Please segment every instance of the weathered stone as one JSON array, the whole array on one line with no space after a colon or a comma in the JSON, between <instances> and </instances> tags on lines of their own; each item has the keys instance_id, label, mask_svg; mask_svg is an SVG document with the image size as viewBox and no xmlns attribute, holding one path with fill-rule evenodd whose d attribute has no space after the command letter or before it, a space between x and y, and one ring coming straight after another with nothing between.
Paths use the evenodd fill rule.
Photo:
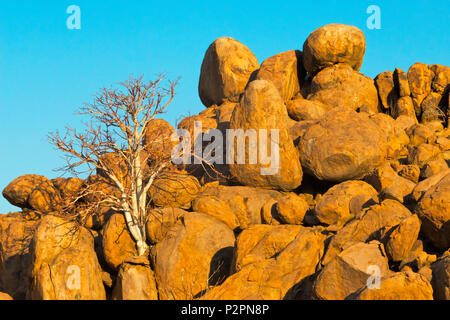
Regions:
<instances>
[{"instance_id":1,"label":"weathered stone","mask_svg":"<svg viewBox=\"0 0 450 320\"><path fill-rule=\"evenodd\" d=\"M408 79L412 97L413 98L415 110L417 115L421 115L421 109L420 107L425 97L430 93L431 89L432 77L432 73L429 69L427 65L421 63L417 63L410 67L408 74Z\"/></svg>"},{"instance_id":2,"label":"weathered stone","mask_svg":"<svg viewBox=\"0 0 450 320\"><path fill-rule=\"evenodd\" d=\"M193 200L196 198L201 189L200 184L196 178L183 172L175 171L168 171L160 174L155 180L149 190L150 198L155 206L162 207L176 207L184 209L189 209Z\"/></svg>"},{"instance_id":3,"label":"weathered stone","mask_svg":"<svg viewBox=\"0 0 450 320\"><path fill-rule=\"evenodd\" d=\"M42 176L36 175L24 175L19 177L14 180L4 189L2 193L5 198L13 205L17 206L21 208L30 208L28 203L28 199L33 190L39 186L43 182L48 181L48 179Z\"/></svg>"},{"instance_id":4,"label":"weathered stone","mask_svg":"<svg viewBox=\"0 0 450 320\"><path fill-rule=\"evenodd\" d=\"M315 210L315 216L322 224L342 226L352 219L362 211L362 209L379 201L377 192L373 187L366 183L361 181L347 181L330 188L317 203Z\"/></svg>"},{"instance_id":5,"label":"weathered stone","mask_svg":"<svg viewBox=\"0 0 450 320\"><path fill-rule=\"evenodd\" d=\"M236 247L233 260L233 266L235 273L241 270L246 266L253 263L261 262L274 257L282 251L287 245L293 241L302 228L301 226L285 225L276 226L260 225L254 225L242 232L237 239L236 243Z\"/></svg>"},{"instance_id":6,"label":"weathered stone","mask_svg":"<svg viewBox=\"0 0 450 320\"><path fill-rule=\"evenodd\" d=\"M287 102L300 92L300 84L306 75L306 71L304 71L302 63L302 53L297 50L293 50L281 53L280 53L265 60L262 64L256 76L256 80L267 80L272 82L279 91L280 95L285 102Z\"/></svg>"},{"instance_id":7,"label":"weathered stone","mask_svg":"<svg viewBox=\"0 0 450 320\"><path fill-rule=\"evenodd\" d=\"M433 244L435 246L440 249L448 249L450 246L450 174L446 174L438 183L428 189L421 199L417 208L417 212L422 222L422 231L426 238L430 240Z\"/></svg>"},{"instance_id":8,"label":"weathered stone","mask_svg":"<svg viewBox=\"0 0 450 320\"><path fill-rule=\"evenodd\" d=\"M391 71L387 71L378 75L375 79L375 84L377 88L382 107L386 110L394 109L393 108L399 97L398 92L395 87L394 78L394 73Z\"/></svg>"},{"instance_id":9,"label":"weathered stone","mask_svg":"<svg viewBox=\"0 0 450 320\"><path fill-rule=\"evenodd\" d=\"M223 37L217 39L211 44L206 52L201 68L199 84L199 94L202 102L207 107L214 105L219 105L226 100L238 103L240 94L243 92L253 72L259 69L259 65L257 60L253 53L244 45L238 41L228 37Z\"/></svg>"},{"instance_id":10,"label":"weathered stone","mask_svg":"<svg viewBox=\"0 0 450 320\"><path fill-rule=\"evenodd\" d=\"M358 113L352 110L346 109L344 110L331 110L317 123L308 127L300 140L298 147L300 154L301 162L305 170L320 180L324 180L338 182L361 178L383 163L387 155L387 149L385 136L376 124L366 114Z\"/></svg>"},{"instance_id":11,"label":"weathered stone","mask_svg":"<svg viewBox=\"0 0 450 320\"><path fill-rule=\"evenodd\" d=\"M137 255L136 245L129 232L123 214L118 213L111 216L104 228L102 241L103 253L105 260L111 268L118 270L120 266L123 262L132 258Z\"/></svg>"},{"instance_id":12,"label":"weathered stone","mask_svg":"<svg viewBox=\"0 0 450 320\"><path fill-rule=\"evenodd\" d=\"M296 149L290 137L288 128L285 124L288 118L286 108L277 90L271 82L263 80L255 80L249 84L239 105L235 109L230 124L231 129L253 130L255 134L250 140L247 149L245 140L237 142L237 147L231 149L237 162L246 164L230 164L230 171L234 178L241 183L248 186L278 189L287 191L292 190L300 186L302 179L302 170ZM265 153L260 149L271 150L271 159L261 159L261 155ZM272 139L276 139L278 133L278 155L276 150L271 149L275 146ZM259 157L254 151L259 149ZM246 150L239 150L241 146Z\"/></svg>"},{"instance_id":13,"label":"weathered stone","mask_svg":"<svg viewBox=\"0 0 450 320\"><path fill-rule=\"evenodd\" d=\"M276 205L277 214L281 222L285 224L296 225L300 225L303 221L305 214L309 210L309 206L307 202L302 198L294 194L288 194L288 195L279 199Z\"/></svg>"},{"instance_id":14,"label":"weathered stone","mask_svg":"<svg viewBox=\"0 0 450 320\"><path fill-rule=\"evenodd\" d=\"M332 108L342 108L346 107L354 110L365 109L372 113L377 113L379 104L378 93L373 79L353 70L352 68L345 64L338 64L323 70L314 77L312 81L310 93L307 98L313 101L318 101Z\"/></svg>"},{"instance_id":15,"label":"weathered stone","mask_svg":"<svg viewBox=\"0 0 450 320\"><path fill-rule=\"evenodd\" d=\"M392 231L387 238L385 246L386 252L388 256L391 261L398 262L403 260L407 257L418 237L421 225L421 223L417 215L413 215L405 219L396 227Z\"/></svg>"},{"instance_id":16,"label":"weathered stone","mask_svg":"<svg viewBox=\"0 0 450 320\"><path fill-rule=\"evenodd\" d=\"M148 261L139 263L133 261L122 263L119 271L113 291L112 296L112 300L158 300L158 293L155 279L153 271L151 269Z\"/></svg>"},{"instance_id":17,"label":"weathered stone","mask_svg":"<svg viewBox=\"0 0 450 320\"><path fill-rule=\"evenodd\" d=\"M432 284L434 291L434 296L436 300L450 300L450 255L445 255L437 261L432 265Z\"/></svg>"},{"instance_id":18,"label":"weathered stone","mask_svg":"<svg viewBox=\"0 0 450 320\"><path fill-rule=\"evenodd\" d=\"M315 273L318 264L323 254L324 246L324 242L326 238L321 229L301 228L300 231L292 242L276 256L261 262L252 263L246 266L238 272L232 275L221 285L210 290L204 297L205 299L220 300L279 300L285 298L289 291L299 282Z\"/></svg>"},{"instance_id":19,"label":"weathered stone","mask_svg":"<svg viewBox=\"0 0 450 320\"><path fill-rule=\"evenodd\" d=\"M155 244L162 240L173 225L185 214L188 212L178 208L167 208L157 208L150 210L147 220L146 226L146 230L147 238L150 244Z\"/></svg>"},{"instance_id":20,"label":"weathered stone","mask_svg":"<svg viewBox=\"0 0 450 320\"><path fill-rule=\"evenodd\" d=\"M432 160L426 163L423 167L421 171L421 177L425 179L429 178L439 173L448 169L449 169L449 167L447 163L444 159L435 159L437 160Z\"/></svg>"},{"instance_id":21,"label":"weathered stone","mask_svg":"<svg viewBox=\"0 0 450 320\"><path fill-rule=\"evenodd\" d=\"M317 120L323 117L330 108L324 104L318 101L313 101L307 100L299 97L286 102L286 106L289 116L293 119L297 121L313 120Z\"/></svg>"},{"instance_id":22,"label":"weathered stone","mask_svg":"<svg viewBox=\"0 0 450 320\"><path fill-rule=\"evenodd\" d=\"M200 297L209 286L219 284L228 276L230 268L235 239L232 231L222 222L210 216L199 213L192 213L182 216L168 232L165 238L152 248L152 256L160 299L164 300L171 299L191 299Z\"/></svg>"},{"instance_id":23,"label":"weathered stone","mask_svg":"<svg viewBox=\"0 0 450 320\"><path fill-rule=\"evenodd\" d=\"M411 95L411 91L409 86L408 77L407 73L400 69L398 67L393 74L395 84L397 88L399 97L408 97Z\"/></svg>"},{"instance_id":24,"label":"weathered stone","mask_svg":"<svg viewBox=\"0 0 450 320\"><path fill-rule=\"evenodd\" d=\"M314 31L307 39L303 46L304 58L304 65L306 69L311 75L323 69L338 63L346 63L357 71L361 68L366 48L365 38L363 32L358 28L351 26L339 24L329 24Z\"/></svg>"},{"instance_id":25,"label":"weathered stone","mask_svg":"<svg viewBox=\"0 0 450 320\"><path fill-rule=\"evenodd\" d=\"M193 201L193 211L204 213L215 217L227 224L230 228L238 226L242 228L242 224L262 224L261 211L266 202L270 200L277 200L283 197L283 194L277 191L241 186L228 186L210 185Z\"/></svg>"},{"instance_id":26,"label":"weathered stone","mask_svg":"<svg viewBox=\"0 0 450 320\"><path fill-rule=\"evenodd\" d=\"M314 284L313 291L314 296L321 300L344 300L359 289L364 286L370 281L370 277L374 271L371 269L377 268L380 276L388 275L389 271L388 263L382 243L372 242L370 243L358 243L346 249L342 252L334 259L324 267L317 277Z\"/></svg>"},{"instance_id":27,"label":"weathered stone","mask_svg":"<svg viewBox=\"0 0 450 320\"><path fill-rule=\"evenodd\" d=\"M31 241L30 250L32 260L31 281L27 295L27 299L38 300L104 300L106 296L102 280L102 272L94 248L94 239L88 230L80 227L75 223L53 216L49 215L43 217Z\"/></svg>"},{"instance_id":28,"label":"weathered stone","mask_svg":"<svg viewBox=\"0 0 450 320\"><path fill-rule=\"evenodd\" d=\"M366 287L361 290L352 298L356 300L433 300L433 290L427 279L422 275L412 272L401 272L382 278L381 280L379 289L370 289Z\"/></svg>"},{"instance_id":29,"label":"weathered stone","mask_svg":"<svg viewBox=\"0 0 450 320\"><path fill-rule=\"evenodd\" d=\"M401 223L405 219L411 216L411 212L405 207L397 201L388 199L383 201L381 204L372 206L366 209L355 219L338 231L336 235L332 237L325 256L322 262L325 265L332 261L336 256L340 254L343 249L356 242L365 242L371 240L375 240L382 241L383 235L393 228Z\"/></svg>"},{"instance_id":30,"label":"weathered stone","mask_svg":"<svg viewBox=\"0 0 450 320\"><path fill-rule=\"evenodd\" d=\"M39 223L39 220L29 220L25 219L24 215L19 213L11 213L6 215L0 215L0 291L7 293L17 300L23 300L26 296L27 286L29 279L27 272L30 266L31 262L29 251L29 245L35 231Z\"/></svg>"}]
</instances>

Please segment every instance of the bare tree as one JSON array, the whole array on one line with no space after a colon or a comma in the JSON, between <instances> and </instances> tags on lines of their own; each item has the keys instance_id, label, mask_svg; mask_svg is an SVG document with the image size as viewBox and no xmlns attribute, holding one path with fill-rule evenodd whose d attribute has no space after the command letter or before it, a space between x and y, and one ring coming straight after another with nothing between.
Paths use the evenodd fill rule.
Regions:
<instances>
[{"instance_id":1,"label":"bare tree","mask_svg":"<svg viewBox=\"0 0 450 320\"><path fill-rule=\"evenodd\" d=\"M95 97L92 103L85 104L78 114L90 117L90 121L83 123L85 127L81 132L72 127L66 127L66 132L63 136L57 131L49 135L49 141L65 154L67 163L61 170L75 174L101 172L118 192L102 193L102 198L95 205L104 204L117 211L123 213L130 233L136 244L138 255L144 255L147 250L145 226L149 204L148 193L155 179L171 162L170 152L161 152L155 156L149 149L153 143L160 143L160 141L145 141L146 133L153 119L158 115L163 113L173 100L178 81L169 81L163 73L154 81L145 82L142 77L138 78L131 78L127 81L119 84L119 88L102 89ZM68 203L72 204L89 193L96 192L91 190L85 190ZM79 208L89 211L95 206L85 205ZM115 154L115 161L107 160L106 155ZM120 165L125 172L123 176L115 169Z\"/></svg>"}]
</instances>

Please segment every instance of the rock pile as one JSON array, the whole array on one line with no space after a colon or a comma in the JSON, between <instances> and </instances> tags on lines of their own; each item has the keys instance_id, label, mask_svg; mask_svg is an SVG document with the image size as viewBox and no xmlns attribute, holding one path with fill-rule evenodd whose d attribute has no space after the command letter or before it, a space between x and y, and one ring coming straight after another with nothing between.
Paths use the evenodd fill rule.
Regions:
<instances>
[{"instance_id":1,"label":"rock pile","mask_svg":"<svg viewBox=\"0 0 450 320\"><path fill-rule=\"evenodd\" d=\"M202 121L203 132L218 128L226 138L226 130L278 130L277 143L279 164L273 174L261 175L269 163L219 163L216 176L200 165L174 165L158 177L149 192L152 207L145 227L150 251L139 257L122 213L100 205L95 217L67 220L59 214L67 197L86 185L95 185L96 190L111 194L117 193L101 171L87 179L50 179L35 175L20 176L3 189L3 197L23 211L0 216L0 299L357 299L450 299L450 138L449 117L450 67L416 63L406 72L399 69L384 72L373 79L360 73L366 47L364 33L352 26L330 24L313 32L304 43L303 51L293 50L277 54L261 63L246 46L231 38L218 38L207 50L201 68L198 95L207 109L180 122L179 127L193 133L194 121ZM168 139L174 128L163 120L157 120L149 134ZM99 202L94 193L80 199L78 206ZM246 148L243 158L262 157L257 149ZM108 155L114 170L123 170L113 155ZM166 145L152 145L148 150L168 150ZM258 148L262 139L258 136L253 146Z\"/></svg>"}]
</instances>

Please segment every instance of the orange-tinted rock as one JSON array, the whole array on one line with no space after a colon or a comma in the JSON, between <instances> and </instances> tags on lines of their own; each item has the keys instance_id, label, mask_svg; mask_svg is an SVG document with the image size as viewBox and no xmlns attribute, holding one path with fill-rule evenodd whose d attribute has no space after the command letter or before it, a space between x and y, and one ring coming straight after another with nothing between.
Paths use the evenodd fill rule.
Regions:
<instances>
[{"instance_id":1,"label":"orange-tinted rock","mask_svg":"<svg viewBox=\"0 0 450 320\"><path fill-rule=\"evenodd\" d=\"M420 231L421 223L417 215L413 215L405 219L396 227L392 231L389 235L385 245L386 252L390 260L399 262L405 259L408 255L417 240Z\"/></svg>"},{"instance_id":2,"label":"orange-tinted rock","mask_svg":"<svg viewBox=\"0 0 450 320\"><path fill-rule=\"evenodd\" d=\"M408 79L415 108L416 114L421 115L421 105L426 96L430 93L431 89L431 85L433 76L427 65L421 63L417 63L410 67L408 74Z\"/></svg>"},{"instance_id":3,"label":"orange-tinted rock","mask_svg":"<svg viewBox=\"0 0 450 320\"><path fill-rule=\"evenodd\" d=\"M370 289L365 287L352 298L356 300L433 300L433 290L428 280L422 275L412 272L399 272L381 279L379 289Z\"/></svg>"},{"instance_id":4,"label":"orange-tinted rock","mask_svg":"<svg viewBox=\"0 0 450 320\"><path fill-rule=\"evenodd\" d=\"M276 226L260 225L254 225L243 231L237 239L233 262L233 267L236 272L239 271L247 265L263 261L274 257L287 247L287 245L293 241L302 228L301 226L285 225Z\"/></svg>"},{"instance_id":5,"label":"orange-tinted rock","mask_svg":"<svg viewBox=\"0 0 450 320\"><path fill-rule=\"evenodd\" d=\"M222 222L210 216L199 213L191 213L183 216L168 232L165 238L156 245L152 250L153 263L155 267L155 273L160 299L164 300L171 299L191 299L200 297L210 285L217 285L227 277L229 273L235 239L232 231Z\"/></svg>"},{"instance_id":6,"label":"orange-tinted rock","mask_svg":"<svg viewBox=\"0 0 450 320\"><path fill-rule=\"evenodd\" d=\"M238 102L239 96L244 90L253 72L259 69L259 65L257 59L249 49L238 41L228 37L217 38L209 47L202 62L199 84L199 92L200 98L205 106L219 105L226 100L234 102Z\"/></svg>"},{"instance_id":7,"label":"orange-tinted rock","mask_svg":"<svg viewBox=\"0 0 450 320\"><path fill-rule=\"evenodd\" d=\"M148 241L152 244L155 244L162 240L168 231L184 214L188 214L187 212L181 209L177 208L157 208L150 210L147 220L146 226L146 232Z\"/></svg>"},{"instance_id":8,"label":"orange-tinted rock","mask_svg":"<svg viewBox=\"0 0 450 320\"><path fill-rule=\"evenodd\" d=\"M337 109L329 112L317 123L307 128L299 143L298 148L300 152L301 163L306 170L317 178L323 180L339 182L361 178L383 163L387 155L387 149L385 136L376 123L369 119L366 114L347 109L343 110Z\"/></svg>"},{"instance_id":9,"label":"orange-tinted rock","mask_svg":"<svg viewBox=\"0 0 450 320\"><path fill-rule=\"evenodd\" d=\"M147 154L150 161L167 161L171 156L172 150L176 145L176 140L175 142L170 139L175 130L168 122L162 119L152 119L148 124L143 141L143 145L145 148L145 153Z\"/></svg>"},{"instance_id":10,"label":"orange-tinted rock","mask_svg":"<svg viewBox=\"0 0 450 320\"><path fill-rule=\"evenodd\" d=\"M51 215L43 217L33 237L30 248L32 260L31 281L27 295L27 299L38 300L104 300L106 296L102 280L102 272L94 248L94 239L90 232L74 223Z\"/></svg>"},{"instance_id":11,"label":"orange-tinted rock","mask_svg":"<svg viewBox=\"0 0 450 320\"><path fill-rule=\"evenodd\" d=\"M296 121L315 120L321 119L330 108L324 104L318 101L313 101L307 100L299 97L294 99L287 102L286 103L287 110L290 117Z\"/></svg>"},{"instance_id":12,"label":"orange-tinted rock","mask_svg":"<svg viewBox=\"0 0 450 320\"><path fill-rule=\"evenodd\" d=\"M368 184L362 181L347 181L330 188L317 203L315 210L315 216L322 224L342 226L361 212L364 207L372 205L378 201L378 195L376 190Z\"/></svg>"},{"instance_id":13,"label":"orange-tinted rock","mask_svg":"<svg viewBox=\"0 0 450 320\"><path fill-rule=\"evenodd\" d=\"M286 297L290 289L307 277L315 273L318 264L323 254L325 237L320 228L302 228L292 242L276 256L261 262L252 263L246 266L238 272L232 275L221 285L211 290L202 298L216 300L279 300Z\"/></svg>"},{"instance_id":14,"label":"orange-tinted rock","mask_svg":"<svg viewBox=\"0 0 450 320\"><path fill-rule=\"evenodd\" d=\"M310 94L307 96L308 100L317 101L322 103L332 108L342 108L346 107L355 110L366 109L372 113L377 113L379 104L378 93L373 79L353 70L351 67L345 64L339 64L327 68L321 71L314 77L312 81Z\"/></svg>"},{"instance_id":15,"label":"orange-tinted rock","mask_svg":"<svg viewBox=\"0 0 450 320\"><path fill-rule=\"evenodd\" d=\"M315 297L321 300L344 300L359 289L364 286L369 282L374 268L378 268L380 276L388 275L389 271L388 261L385 255L383 245L374 241L370 243L356 243L343 251L322 269L314 283L313 289L313 293Z\"/></svg>"},{"instance_id":16,"label":"orange-tinted rock","mask_svg":"<svg viewBox=\"0 0 450 320\"><path fill-rule=\"evenodd\" d=\"M5 198L12 204L21 208L29 208L28 199L33 190L39 186L43 182L48 181L48 179L42 176L36 175L24 175L19 177L14 180L4 189L2 193Z\"/></svg>"},{"instance_id":17,"label":"orange-tinted rock","mask_svg":"<svg viewBox=\"0 0 450 320\"><path fill-rule=\"evenodd\" d=\"M256 76L256 80L267 80L272 82L279 91L282 98L286 103L288 101L300 92L300 84L306 74L302 67L302 53L297 50L292 50L286 52L280 53L265 60L262 64Z\"/></svg>"},{"instance_id":18,"label":"orange-tinted rock","mask_svg":"<svg viewBox=\"0 0 450 320\"><path fill-rule=\"evenodd\" d=\"M446 174L438 183L428 189L420 201L417 208L417 212L422 222L422 231L426 238L430 240L436 248L447 249L450 247L450 174Z\"/></svg>"},{"instance_id":19,"label":"orange-tinted rock","mask_svg":"<svg viewBox=\"0 0 450 320\"><path fill-rule=\"evenodd\" d=\"M338 231L336 235L332 237L325 256L322 262L325 265L332 261L336 256L340 254L343 249L356 242L363 242L374 239L379 241L383 240L383 234L399 224L405 219L412 215L410 211L400 203L397 201L388 199L383 201L381 204L372 206L366 209L354 220L350 222Z\"/></svg>"},{"instance_id":20,"label":"orange-tinted rock","mask_svg":"<svg viewBox=\"0 0 450 320\"><path fill-rule=\"evenodd\" d=\"M28 280L29 282L27 271L31 263L29 251L29 245L35 231L39 223L39 220L29 220L25 219L24 215L19 213L11 213L7 215L0 215L0 291L7 293L16 299L20 300L25 299L26 295Z\"/></svg>"},{"instance_id":21,"label":"orange-tinted rock","mask_svg":"<svg viewBox=\"0 0 450 320\"><path fill-rule=\"evenodd\" d=\"M432 284L434 291L434 296L436 300L450 300L450 255L444 254L441 258L432 265Z\"/></svg>"},{"instance_id":22,"label":"orange-tinted rock","mask_svg":"<svg viewBox=\"0 0 450 320\"><path fill-rule=\"evenodd\" d=\"M158 300L158 293L155 279L153 271L151 270L149 262L140 262L130 261L122 264L119 271L112 294L112 300Z\"/></svg>"},{"instance_id":23,"label":"orange-tinted rock","mask_svg":"<svg viewBox=\"0 0 450 320\"><path fill-rule=\"evenodd\" d=\"M249 84L241 101L234 111L229 127L236 130L242 129L245 133L248 129L254 131L254 137L247 145L243 136L241 142L235 138L234 148L229 152L234 152L234 161L241 164L230 164L230 171L233 177L242 184L249 186L276 189L287 191L292 190L300 186L303 174L297 151L290 137L286 123L288 118L286 108L276 88L271 82L263 80L255 80ZM267 150L266 157L269 159L261 159L261 154L265 154L263 150ZM273 143L278 134L278 144ZM271 150L277 145L278 150ZM253 150L258 150L259 156ZM240 146L246 150L240 150Z\"/></svg>"},{"instance_id":24,"label":"orange-tinted rock","mask_svg":"<svg viewBox=\"0 0 450 320\"><path fill-rule=\"evenodd\" d=\"M304 66L309 73L313 74L327 67L340 63L346 63L358 72L362 65L366 47L365 38L363 32L358 28L351 26L339 24L329 24L314 31L307 39L303 46L304 56Z\"/></svg>"},{"instance_id":25,"label":"orange-tinted rock","mask_svg":"<svg viewBox=\"0 0 450 320\"><path fill-rule=\"evenodd\" d=\"M150 199L152 200L154 205L160 207L170 207L188 209L191 207L191 203L196 197L200 191L201 186L196 178L183 172L173 171L168 171L160 174L155 180L149 190Z\"/></svg>"},{"instance_id":26,"label":"orange-tinted rock","mask_svg":"<svg viewBox=\"0 0 450 320\"><path fill-rule=\"evenodd\" d=\"M378 75L375 79L375 84L377 88L382 107L386 110L394 109L393 108L399 97L398 92L395 87L394 79L394 75L392 71L387 71Z\"/></svg>"},{"instance_id":27,"label":"orange-tinted rock","mask_svg":"<svg viewBox=\"0 0 450 320\"><path fill-rule=\"evenodd\" d=\"M104 228L102 242L104 259L112 269L118 270L120 266L123 262L132 258L137 255L136 245L128 230L123 214L118 213L111 216Z\"/></svg>"}]
</instances>

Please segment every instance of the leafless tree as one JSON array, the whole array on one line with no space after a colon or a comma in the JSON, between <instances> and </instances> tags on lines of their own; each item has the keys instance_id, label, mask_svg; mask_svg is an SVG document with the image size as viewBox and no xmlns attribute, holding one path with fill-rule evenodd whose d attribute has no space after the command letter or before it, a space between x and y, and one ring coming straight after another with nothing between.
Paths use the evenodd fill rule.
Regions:
<instances>
[{"instance_id":1,"label":"leafless tree","mask_svg":"<svg viewBox=\"0 0 450 320\"><path fill-rule=\"evenodd\" d=\"M67 202L72 205L87 194L100 193L102 197L93 205L80 206L79 210L91 211L100 204L105 205L116 211L123 213L130 233L136 244L138 255L144 255L147 250L145 225L149 202L148 193L150 188L157 177L171 162L170 152L164 152L164 146L157 155L150 148L155 144L161 144L156 133L154 141L145 141L147 132L153 120L158 115L164 113L175 97L175 88L179 81L168 81L165 75L161 73L156 80L147 82L141 78L132 78L120 84L117 88L103 89L96 95L92 103L85 104L78 114L89 117L89 122L83 122L84 129L80 131L71 127L66 127L66 132L62 135L57 131L49 135L49 141L66 155L67 165L60 170L74 174L101 172L117 192L102 192L95 189L85 189L74 198ZM107 155L114 155L113 159Z\"/></svg>"}]
</instances>

